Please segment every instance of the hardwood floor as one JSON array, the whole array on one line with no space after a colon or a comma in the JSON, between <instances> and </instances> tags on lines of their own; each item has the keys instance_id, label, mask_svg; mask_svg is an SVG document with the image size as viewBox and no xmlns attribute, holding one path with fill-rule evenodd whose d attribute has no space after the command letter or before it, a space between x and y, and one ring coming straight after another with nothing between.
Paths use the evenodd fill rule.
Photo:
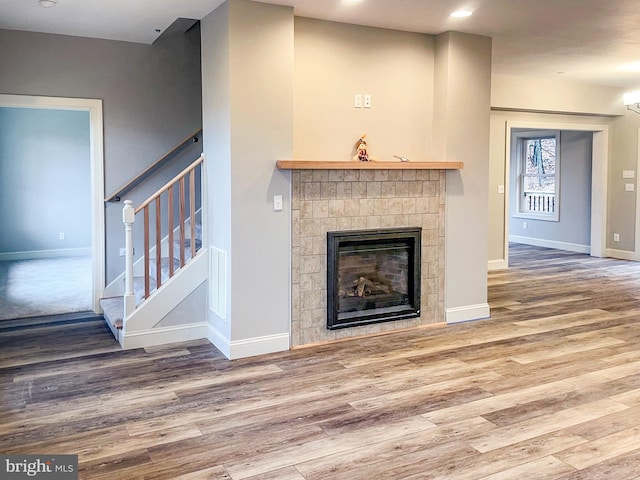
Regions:
<instances>
[{"instance_id":1,"label":"hardwood floor","mask_svg":"<svg viewBox=\"0 0 640 480\"><path fill-rule=\"evenodd\" d=\"M139 479L249 479L253 480L500 479L640 479L640 264L523 246L513 246L510 270L491 273L489 293L493 319L382 336L228 362L207 342L193 342L143 350L121 351L100 322L4 329L0 335L0 453L79 454L80 478Z\"/></svg>"}]
</instances>

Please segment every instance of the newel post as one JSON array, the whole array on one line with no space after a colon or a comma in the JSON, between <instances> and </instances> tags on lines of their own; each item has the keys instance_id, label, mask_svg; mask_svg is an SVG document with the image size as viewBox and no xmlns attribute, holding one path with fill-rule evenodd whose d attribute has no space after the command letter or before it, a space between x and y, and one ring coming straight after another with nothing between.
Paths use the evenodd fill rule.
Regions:
<instances>
[{"instance_id":1,"label":"newel post","mask_svg":"<svg viewBox=\"0 0 640 480\"><path fill-rule=\"evenodd\" d=\"M125 283L124 306L124 320L133 312L135 306L135 297L133 289L133 225L135 221L135 211L131 200L125 200L123 210L123 222L125 226Z\"/></svg>"}]
</instances>

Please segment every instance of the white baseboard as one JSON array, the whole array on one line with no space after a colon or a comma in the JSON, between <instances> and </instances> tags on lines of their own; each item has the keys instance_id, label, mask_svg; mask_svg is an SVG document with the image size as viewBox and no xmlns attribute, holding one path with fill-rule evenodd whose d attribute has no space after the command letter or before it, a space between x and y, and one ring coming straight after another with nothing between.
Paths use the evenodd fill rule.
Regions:
<instances>
[{"instance_id":1,"label":"white baseboard","mask_svg":"<svg viewBox=\"0 0 640 480\"><path fill-rule=\"evenodd\" d=\"M207 325L206 322L168 327L155 328L148 330L139 331L128 333L125 332L120 334L122 338L121 344L124 349L130 349L157 346L172 343L207 338Z\"/></svg>"},{"instance_id":2,"label":"white baseboard","mask_svg":"<svg viewBox=\"0 0 640 480\"><path fill-rule=\"evenodd\" d=\"M230 360L255 356L276 352L287 351L290 349L290 333L285 333L265 336L233 341L231 341L208 322L208 333L207 337L212 344L226 356Z\"/></svg>"},{"instance_id":3,"label":"white baseboard","mask_svg":"<svg viewBox=\"0 0 640 480\"><path fill-rule=\"evenodd\" d=\"M490 317L490 308L488 303L471 305L458 307L447 308L445 313L446 317L446 323L449 324L464 322L474 320L485 319Z\"/></svg>"},{"instance_id":4,"label":"white baseboard","mask_svg":"<svg viewBox=\"0 0 640 480\"><path fill-rule=\"evenodd\" d=\"M504 259L498 259L496 260L489 260L488 263L488 271L501 270L509 269L508 268L508 262Z\"/></svg>"},{"instance_id":5,"label":"white baseboard","mask_svg":"<svg viewBox=\"0 0 640 480\"><path fill-rule=\"evenodd\" d=\"M65 249L43 250L34 251L14 252L0 253L0 261L6 261L25 260L49 258L53 258L77 256L91 256L92 252L90 247L84 248L73 248Z\"/></svg>"},{"instance_id":6,"label":"white baseboard","mask_svg":"<svg viewBox=\"0 0 640 480\"><path fill-rule=\"evenodd\" d=\"M574 252L579 253L590 254L591 249L589 245L583 245L566 242L557 241L512 235L509 235L509 241L522 244L536 246Z\"/></svg>"},{"instance_id":7,"label":"white baseboard","mask_svg":"<svg viewBox=\"0 0 640 480\"><path fill-rule=\"evenodd\" d=\"M632 260L634 261L639 259L636 256L635 252L622 250L612 249L607 248L605 251L605 255L608 257L613 258L625 260Z\"/></svg>"}]
</instances>

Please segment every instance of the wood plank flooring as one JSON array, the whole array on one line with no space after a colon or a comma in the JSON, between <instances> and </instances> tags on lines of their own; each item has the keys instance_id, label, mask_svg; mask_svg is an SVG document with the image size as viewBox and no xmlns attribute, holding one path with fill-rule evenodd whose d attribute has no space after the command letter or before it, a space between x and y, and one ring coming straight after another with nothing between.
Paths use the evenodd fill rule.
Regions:
<instances>
[{"instance_id":1,"label":"wood plank flooring","mask_svg":"<svg viewBox=\"0 0 640 480\"><path fill-rule=\"evenodd\" d=\"M510 270L490 273L489 290L492 319L411 331L229 362L213 346L203 341L122 352L103 325L97 321L20 328L18 324L0 331L0 453L78 454L82 479L246 479L250 480L509 479L622 480L640 477L640 264L531 247L513 245Z\"/></svg>"}]
</instances>

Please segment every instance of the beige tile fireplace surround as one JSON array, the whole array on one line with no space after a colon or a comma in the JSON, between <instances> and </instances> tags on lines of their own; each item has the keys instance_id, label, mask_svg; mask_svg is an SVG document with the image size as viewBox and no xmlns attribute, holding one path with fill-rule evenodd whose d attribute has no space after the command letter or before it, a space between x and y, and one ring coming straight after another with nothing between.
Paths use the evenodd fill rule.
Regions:
<instances>
[{"instance_id":1,"label":"beige tile fireplace surround","mask_svg":"<svg viewBox=\"0 0 640 480\"><path fill-rule=\"evenodd\" d=\"M291 346L296 346L335 341L343 338L380 333L443 322L444 286L444 273L445 167L438 169L414 169L407 165L400 169L394 163L388 170L378 164L367 169L333 169L312 169L291 165L292 171L292 309ZM327 330L327 232L381 228L386 227L422 227L421 274L421 312L419 317L335 330ZM285 164L279 168L288 168Z\"/></svg>"}]
</instances>

